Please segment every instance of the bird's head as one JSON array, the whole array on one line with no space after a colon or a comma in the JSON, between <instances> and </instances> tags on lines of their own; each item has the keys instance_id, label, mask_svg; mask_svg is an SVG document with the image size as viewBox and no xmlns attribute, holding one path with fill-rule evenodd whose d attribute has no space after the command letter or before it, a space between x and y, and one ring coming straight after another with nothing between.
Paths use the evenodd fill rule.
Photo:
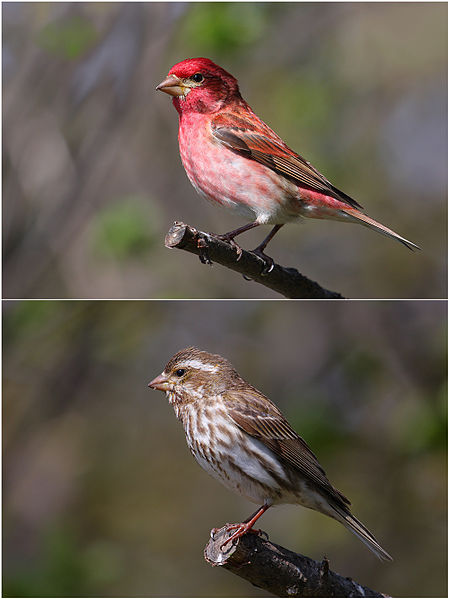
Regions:
<instances>
[{"instance_id":1,"label":"bird's head","mask_svg":"<svg viewBox=\"0 0 449 599\"><path fill-rule=\"evenodd\" d=\"M194 347L190 347L176 353L166 365L163 372L149 383L149 387L166 392L171 403L180 403L197 400L201 401L206 397L221 393L226 389L241 380L238 374L229 362L219 355L200 350Z\"/></svg>"},{"instance_id":2,"label":"bird's head","mask_svg":"<svg viewBox=\"0 0 449 599\"><path fill-rule=\"evenodd\" d=\"M174 65L170 70L167 77L155 88L173 96L173 104L180 114L187 112L211 113L219 110L223 105L232 101L242 101L239 90L237 80L230 74L207 58L196 58L185 60Z\"/></svg>"}]
</instances>

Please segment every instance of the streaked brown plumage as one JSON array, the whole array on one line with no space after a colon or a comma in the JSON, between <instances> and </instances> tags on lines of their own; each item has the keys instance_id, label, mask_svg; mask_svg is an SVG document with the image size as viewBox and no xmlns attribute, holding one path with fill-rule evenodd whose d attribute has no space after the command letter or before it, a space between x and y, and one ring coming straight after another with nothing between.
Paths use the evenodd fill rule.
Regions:
<instances>
[{"instance_id":1,"label":"streaked brown plumage","mask_svg":"<svg viewBox=\"0 0 449 599\"><path fill-rule=\"evenodd\" d=\"M190 347L175 354L160 375L149 383L150 387L166 392L168 399L184 428L188 445L197 462L208 472L227 486L262 507L243 523L232 527L237 530L231 538L237 538L251 529L257 519L272 505L284 503L297 503L325 514L342 523L373 551L380 559L391 560L367 528L350 513L350 501L330 483L316 457L305 442L292 428L277 407L258 390L242 379L230 363L223 357Z\"/></svg>"}]
</instances>

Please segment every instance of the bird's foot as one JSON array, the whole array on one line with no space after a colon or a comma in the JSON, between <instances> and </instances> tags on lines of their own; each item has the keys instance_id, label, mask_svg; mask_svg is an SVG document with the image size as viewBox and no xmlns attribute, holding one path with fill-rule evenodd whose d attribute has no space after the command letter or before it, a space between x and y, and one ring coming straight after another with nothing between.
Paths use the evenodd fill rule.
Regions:
<instances>
[{"instance_id":1,"label":"bird's foot","mask_svg":"<svg viewBox=\"0 0 449 599\"><path fill-rule=\"evenodd\" d=\"M227 525L226 529L228 533L229 531L236 530L220 547L220 551L229 543L241 537L246 534L253 534L260 535L263 531L257 529L253 529L250 523L241 523L237 524Z\"/></svg>"},{"instance_id":2,"label":"bird's foot","mask_svg":"<svg viewBox=\"0 0 449 599\"><path fill-rule=\"evenodd\" d=\"M243 251L241 247L235 242L234 237L233 235L227 234L213 234L214 237L222 241L229 243L233 249L235 249L237 256L237 261L239 261L241 257Z\"/></svg>"},{"instance_id":3,"label":"bird's foot","mask_svg":"<svg viewBox=\"0 0 449 599\"><path fill-rule=\"evenodd\" d=\"M264 264L262 269L261 276L265 276L271 272L274 268L275 264L273 259L269 256L267 255L258 247L251 251L251 253L256 255L257 256L262 260Z\"/></svg>"}]
</instances>

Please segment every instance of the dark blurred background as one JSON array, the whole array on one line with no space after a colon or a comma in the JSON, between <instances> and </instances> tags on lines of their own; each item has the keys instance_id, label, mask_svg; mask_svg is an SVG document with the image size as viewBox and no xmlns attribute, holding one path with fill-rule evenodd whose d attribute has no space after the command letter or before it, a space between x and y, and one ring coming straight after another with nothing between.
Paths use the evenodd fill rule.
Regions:
<instances>
[{"instance_id":1,"label":"dark blurred background","mask_svg":"<svg viewBox=\"0 0 449 599\"><path fill-rule=\"evenodd\" d=\"M331 568L377 590L398 597L446 597L447 477L446 302L105 302L4 302L3 392L3 596L149 596L176 597L267 596L229 572L205 564L202 553L211 528L246 518L256 507L223 487L196 464L186 445L183 431L164 395L147 388L148 381L161 372L172 353L191 344L227 357L247 380L273 399L315 452L332 482L352 500L353 510L394 557L393 563L382 563L341 525L315 512L295 506L281 506L268 511L259 523L273 541L318 560L328 556Z\"/></svg>"},{"instance_id":2,"label":"dark blurred background","mask_svg":"<svg viewBox=\"0 0 449 599\"><path fill-rule=\"evenodd\" d=\"M238 77L243 95L256 112L295 150L305 156L338 186L360 202L370 215L424 248L414 255L399 244L360 227L323 221L285 227L270 246L270 252L280 264L296 267L325 286L350 297L395 298L446 298L447 102L447 3L7 3L3 3L3 194L4 296L11 298L179 298L230 298L274 297L273 293L217 266L211 270L183 252L168 252L162 242L173 220L182 220L202 229L222 233L243 224L242 220L205 203L190 186L179 159L177 139L177 115L167 96L154 90L173 64L188 57L208 56ZM245 248L253 248L268 233L268 227L241 236Z\"/></svg>"}]
</instances>

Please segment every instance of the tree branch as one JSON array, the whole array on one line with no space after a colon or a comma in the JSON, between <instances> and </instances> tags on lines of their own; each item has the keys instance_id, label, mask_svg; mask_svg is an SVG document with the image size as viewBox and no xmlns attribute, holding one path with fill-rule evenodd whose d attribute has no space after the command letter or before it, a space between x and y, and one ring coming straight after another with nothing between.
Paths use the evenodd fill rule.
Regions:
<instances>
[{"instance_id":1,"label":"tree branch","mask_svg":"<svg viewBox=\"0 0 449 599\"><path fill-rule=\"evenodd\" d=\"M211 234L197 230L183 222L175 222L168 232L165 238L165 246L170 249L176 248L185 250L198 255L203 263L212 264L212 260L224 266L242 274L246 277L275 291L288 298L313 299L344 299L341 294L323 288L317 283L309 279L293 268L286 268L276 264L269 273L264 274L263 270L265 265L261 259L253 253L243 250L239 258L235 247L231 243L223 241Z\"/></svg>"},{"instance_id":2,"label":"tree branch","mask_svg":"<svg viewBox=\"0 0 449 599\"><path fill-rule=\"evenodd\" d=\"M220 529L213 529L204 551L205 560L214 566L221 566L255 585L279 597L390 597L358 584L350 578L344 577L330 570L328 561L325 557L322 562L317 562L305 556L293 552L271 542L257 534L247 534L222 548L223 543L234 533L225 526Z\"/></svg>"}]
</instances>

